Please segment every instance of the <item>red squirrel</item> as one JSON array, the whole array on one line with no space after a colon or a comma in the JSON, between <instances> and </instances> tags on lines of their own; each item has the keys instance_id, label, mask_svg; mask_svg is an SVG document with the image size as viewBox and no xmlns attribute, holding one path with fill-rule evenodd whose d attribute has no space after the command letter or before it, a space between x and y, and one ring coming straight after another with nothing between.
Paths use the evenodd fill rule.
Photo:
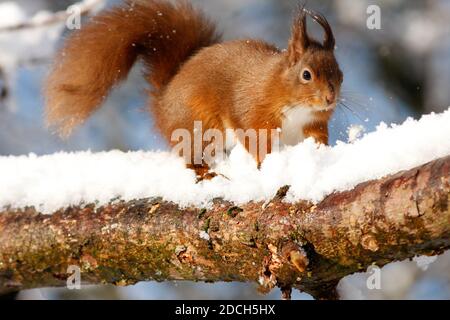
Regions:
<instances>
[{"instance_id":1,"label":"red squirrel","mask_svg":"<svg viewBox=\"0 0 450 320\"><path fill-rule=\"evenodd\" d=\"M59 53L48 79L45 91L46 105L46 117L49 124L56 127L62 135L67 135L93 113L105 99L111 88L125 78L138 58L144 62L144 77L151 86L149 109L162 136L173 146L179 141L170 141L174 130L182 128L193 131L195 121L201 121L204 129L217 129L224 132L228 129L279 129L282 144L293 145L308 137L313 137L318 143L328 144L328 122L335 108L343 79L343 75L334 54L335 40L331 27L323 15L302 7L297 10L292 27L292 33L287 50L281 51L274 46L259 40L239 40L223 42L214 25L203 13L184 1L172 2L160 0L134 0L108 10L92 18L90 22L71 35ZM310 37L307 32L307 15L324 28L324 41L320 42ZM198 175L205 175L209 169L206 163L195 165L188 161L188 166L196 171ZM263 159L257 154L253 154L259 165ZM269 154L272 141L268 141Z\"/></svg>"}]
</instances>

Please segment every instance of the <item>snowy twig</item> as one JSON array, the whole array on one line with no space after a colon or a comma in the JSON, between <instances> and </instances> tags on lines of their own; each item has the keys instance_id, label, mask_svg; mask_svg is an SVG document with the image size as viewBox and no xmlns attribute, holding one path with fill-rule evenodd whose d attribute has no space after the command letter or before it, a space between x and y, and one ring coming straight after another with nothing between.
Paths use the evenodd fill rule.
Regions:
<instances>
[{"instance_id":1,"label":"snowy twig","mask_svg":"<svg viewBox=\"0 0 450 320\"><path fill-rule=\"evenodd\" d=\"M292 286L320 298L333 298L337 282L347 275L364 270L373 263L382 266L393 261L411 258L417 255L435 255L450 247L450 155L420 167L381 179L364 183L349 191L332 194L316 205L306 202L288 203L283 200L288 188L282 189L270 203L251 202L238 208L230 203L217 199L209 209L181 208L177 205L159 200L114 201L97 209L95 204L79 207L72 207L45 216L32 207L21 210L10 209L0 213L0 291L66 285L68 267L74 265L80 268L82 282L87 283L112 283L118 285L126 285L146 280L245 281L258 281L264 291L279 286L287 296Z\"/></svg>"},{"instance_id":2,"label":"snowy twig","mask_svg":"<svg viewBox=\"0 0 450 320\"><path fill-rule=\"evenodd\" d=\"M32 19L28 21L22 22L17 24L4 26L0 27L0 33L17 31L26 29L30 29L43 27L51 25L58 23L65 22L72 14L65 10L56 12L51 15L44 18L38 19ZM88 1L81 1L73 5L78 7L78 11L81 16L86 15L90 13L100 5L105 0L92 0Z\"/></svg>"}]
</instances>

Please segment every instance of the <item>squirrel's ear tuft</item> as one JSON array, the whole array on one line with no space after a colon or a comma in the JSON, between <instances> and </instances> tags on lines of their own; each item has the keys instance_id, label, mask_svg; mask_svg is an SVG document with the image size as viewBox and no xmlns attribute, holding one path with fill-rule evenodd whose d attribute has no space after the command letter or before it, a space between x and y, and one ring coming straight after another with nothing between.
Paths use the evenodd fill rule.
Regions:
<instances>
[{"instance_id":1,"label":"squirrel's ear tuft","mask_svg":"<svg viewBox=\"0 0 450 320\"><path fill-rule=\"evenodd\" d=\"M299 61L307 49L310 43L309 37L307 33L307 25L306 16L307 12L302 4L298 9L295 17L293 23L292 29L292 33L288 48L288 55L290 64L293 65Z\"/></svg>"},{"instance_id":2,"label":"squirrel's ear tuft","mask_svg":"<svg viewBox=\"0 0 450 320\"><path fill-rule=\"evenodd\" d=\"M333 34L332 29L327 20L322 14L314 11L305 9L304 11L316 22L324 29L324 38L323 45L324 49L333 51L335 47L335 39Z\"/></svg>"}]
</instances>

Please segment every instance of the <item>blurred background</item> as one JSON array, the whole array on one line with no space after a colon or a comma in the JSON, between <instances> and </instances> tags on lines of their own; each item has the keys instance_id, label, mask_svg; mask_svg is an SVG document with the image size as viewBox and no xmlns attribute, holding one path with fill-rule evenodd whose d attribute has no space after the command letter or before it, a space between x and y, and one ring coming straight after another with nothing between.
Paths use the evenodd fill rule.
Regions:
<instances>
[{"instance_id":1,"label":"blurred background","mask_svg":"<svg viewBox=\"0 0 450 320\"><path fill-rule=\"evenodd\" d=\"M338 109L330 125L332 143L348 140L348 128L353 125L363 126L366 132L373 131L380 122L401 123L408 117L418 118L425 113L445 111L450 105L450 1L446 0L308 0L307 6L325 14L333 27L337 42L337 55L345 78L343 90L346 106ZM34 153L45 154L61 151L91 150L96 151L116 149L125 150L163 150L168 148L153 128L152 118L145 110L145 94L146 84L140 74L140 65L136 66L126 82L115 90L102 108L68 140L63 141L46 129L43 122L43 109L42 86L56 50L70 31L65 27L64 12L76 0L26 0L8 1L0 0L0 156ZM368 274L357 274L343 279L338 287L343 299L450 299L450 252L435 259L392 263L382 269L381 290L369 290L366 285ZM290 34L290 20L297 1L293 0L191 0L217 22L226 39L250 37L264 39L284 49ZM99 299L106 298L129 299L255 299L280 298L280 293L275 290L267 296L259 296L252 284L198 284L181 283L142 283L131 287L89 286L78 292L61 289L26 290L17 295L19 299ZM83 21L103 8L120 2L115 0L85 0L80 3L83 14ZM371 30L366 26L368 5L378 5L381 9L381 30ZM309 295L295 292L293 299L312 299ZM311 24L311 31L320 38L320 29Z\"/></svg>"}]
</instances>

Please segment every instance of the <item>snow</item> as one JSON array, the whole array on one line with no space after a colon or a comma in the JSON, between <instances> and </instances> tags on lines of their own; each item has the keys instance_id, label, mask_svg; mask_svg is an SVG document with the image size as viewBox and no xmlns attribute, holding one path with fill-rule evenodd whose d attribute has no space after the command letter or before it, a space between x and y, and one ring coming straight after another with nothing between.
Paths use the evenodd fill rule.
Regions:
<instances>
[{"instance_id":1,"label":"snow","mask_svg":"<svg viewBox=\"0 0 450 320\"><path fill-rule=\"evenodd\" d=\"M209 234L205 231L201 230L203 231L200 231L199 235L201 239L208 241L210 240L210 238Z\"/></svg>"},{"instance_id":2,"label":"snow","mask_svg":"<svg viewBox=\"0 0 450 320\"><path fill-rule=\"evenodd\" d=\"M10 206L18 208L29 206L34 206L44 213L50 213L62 207L87 203L104 204L115 198L126 200L154 197L159 197L185 206L192 205L207 207L215 197L219 197L240 204L253 200L264 201L271 199L282 185L291 185L286 201L295 201L301 199L317 202L332 192L351 189L359 183L415 167L450 154L450 109L441 114L424 115L419 121L408 119L401 125L380 124L376 130L351 143L338 142L335 147L317 146L311 139L268 156L259 171L250 155L239 144L231 153L228 159L218 164L215 170L223 175L197 184L194 172L185 169L183 160L170 152L125 152L115 151L96 153L87 152L69 153L60 153L42 156L31 155L15 157L11 156L0 157L0 207Z\"/></svg>"},{"instance_id":3,"label":"snow","mask_svg":"<svg viewBox=\"0 0 450 320\"><path fill-rule=\"evenodd\" d=\"M26 33L22 30L4 32L0 32L0 67L3 71L7 80L6 87L13 91L11 96L15 97L14 86L16 79L17 66L35 60L44 60L48 57L52 56L56 47L56 42L59 39L64 27L64 23L38 28L26 29ZM19 25L33 19L28 16L20 5L14 2L8 2L0 3L0 29L7 27ZM16 102L11 98L6 105L12 111L16 110ZM36 14L37 18L43 15L43 11Z\"/></svg>"},{"instance_id":4,"label":"snow","mask_svg":"<svg viewBox=\"0 0 450 320\"><path fill-rule=\"evenodd\" d=\"M365 130L365 128L361 125L353 125L349 127L347 132L348 134L348 142L352 143L356 141L361 137Z\"/></svg>"},{"instance_id":5,"label":"snow","mask_svg":"<svg viewBox=\"0 0 450 320\"><path fill-rule=\"evenodd\" d=\"M428 270L429 266L437 260L438 256L417 256L413 258L413 261L415 261L418 267L423 271L424 271Z\"/></svg>"},{"instance_id":6,"label":"snow","mask_svg":"<svg viewBox=\"0 0 450 320\"><path fill-rule=\"evenodd\" d=\"M53 15L59 14L43 10L38 11L32 15L27 13L24 7L13 1L0 2L0 69L2 69L8 82L7 87L13 90L16 75L17 67L24 64L31 64L35 61L50 61L50 57L53 56L65 27L65 21L63 20L48 24L40 25L41 23L49 20ZM73 4L80 7L89 7L95 5L97 0L84 0ZM19 26L24 23L28 23L35 24L35 26L12 31L7 31L1 30L10 27ZM10 110L16 110L15 101L10 101L5 105L8 105ZM103 3L99 3L96 9L100 9Z\"/></svg>"},{"instance_id":7,"label":"snow","mask_svg":"<svg viewBox=\"0 0 450 320\"><path fill-rule=\"evenodd\" d=\"M19 24L25 22L27 18L25 13L17 3L10 1L8 1L0 4L0 27L2 27Z\"/></svg>"},{"instance_id":8,"label":"snow","mask_svg":"<svg viewBox=\"0 0 450 320\"><path fill-rule=\"evenodd\" d=\"M2 67L9 70L15 68L20 62L32 59L40 59L52 56L55 48L56 42L59 39L64 27L64 21L55 25L38 27L0 33L0 48L3 49L0 56L0 63ZM0 4L0 28L4 28L12 26L16 26L29 21L38 21L44 17L48 17L50 13L46 11L39 11L33 16L28 16L20 5L14 2L5 2Z\"/></svg>"}]
</instances>

